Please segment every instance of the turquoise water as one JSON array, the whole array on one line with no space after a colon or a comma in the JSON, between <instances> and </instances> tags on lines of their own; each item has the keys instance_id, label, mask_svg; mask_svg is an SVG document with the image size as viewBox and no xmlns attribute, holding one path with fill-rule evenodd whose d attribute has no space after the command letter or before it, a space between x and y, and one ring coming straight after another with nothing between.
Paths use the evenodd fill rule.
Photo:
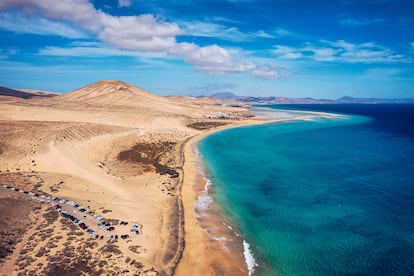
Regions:
<instances>
[{"instance_id":1,"label":"turquoise water","mask_svg":"<svg viewBox=\"0 0 414 276\"><path fill-rule=\"evenodd\" d=\"M289 122L239 128L219 132L202 140L199 147L212 183L212 195L230 222L249 244L258 265L255 269L255 275L404 275L413 274L414 268L414 138L380 130L378 121L365 117L352 116L345 119L335 119L317 118L313 121Z\"/></svg>"}]
</instances>

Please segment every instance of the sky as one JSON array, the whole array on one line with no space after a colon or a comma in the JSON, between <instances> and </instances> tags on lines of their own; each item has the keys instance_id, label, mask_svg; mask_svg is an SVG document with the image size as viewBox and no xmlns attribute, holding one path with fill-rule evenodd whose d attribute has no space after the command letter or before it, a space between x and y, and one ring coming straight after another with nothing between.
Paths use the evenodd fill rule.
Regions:
<instances>
[{"instance_id":1,"label":"sky","mask_svg":"<svg viewBox=\"0 0 414 276\"><path fill-rule=\"evenodd\" d=\"M232 92L238 95L261 96L307 97L333 99L345 96L391 98L414 98L414 1L408 0L190 0L0 0L0 85L12 88L26 88L60 92L67 92L100 80L111 79L126 81L158 95L178 95L197 96L225 92Z\"/></svg>"}]
</instances>

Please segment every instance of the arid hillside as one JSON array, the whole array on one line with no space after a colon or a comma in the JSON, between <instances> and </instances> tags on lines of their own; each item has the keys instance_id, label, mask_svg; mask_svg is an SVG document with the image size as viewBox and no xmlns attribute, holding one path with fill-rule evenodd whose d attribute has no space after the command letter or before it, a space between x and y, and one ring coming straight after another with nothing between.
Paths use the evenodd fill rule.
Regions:
<instances>
[{"instance_id":1,"label":"arid hillside","mask_svg":"<svg viewBox=\"0 0 414 276\"><path fill-rule=\"evenodd\" d=\"M21 212L7 212L14 218L1 217L3 223L9 220L14 222L15 228L8 223L0 239L0 270L7 275L49 274L53 271L69 271L97 275L105 271L110 274L143 275L171 275L175 270L184 249L184 214L181 190L183 183L183 146L192 137L215 128L233 124L248 117L245 109L228 107L210 99L194 99L190 101L157 96L125 82L110 80L97 82L66 94L58 95L27 90L21 91L3 88L0 98L0 195L0 205L9 210L14 203L22 207ZM71 202L78 204L81 210L66 205ZM94 218L93 214L105 220L106 226ZM35 213L29 210L36 206ZM83 221L81 225L73 221ZM132 226L133 234L129 231Z\"/></svg>"}]
</instances>

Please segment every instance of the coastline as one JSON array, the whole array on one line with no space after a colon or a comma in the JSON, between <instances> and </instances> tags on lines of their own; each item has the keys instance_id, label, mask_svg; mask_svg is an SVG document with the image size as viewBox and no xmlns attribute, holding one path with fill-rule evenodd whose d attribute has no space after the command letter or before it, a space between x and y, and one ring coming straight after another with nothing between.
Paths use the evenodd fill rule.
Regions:
<instances>
[{"instance_id":1,"label":"coastline","mask_svg":"<svg viewBox=\"0 0 414 276\"><path fill-rule=\"evenodd\" d=\"M240 236L236 236L233 231L228 226L223 224L221 215L214 204L210 206L209 217L200 217L195 208L199 195L206 189L207 179L203 170L199 168L203 161L197 157L196 147L199 141L208 136L216 132L232 128L266 123L270 122L265 120L250 120L232 124L214 129L207 132L198 134L187 141L183 148L184 160L183 172L184 172L182 188L181 192L184 210L184 230L185 247L181 258L176 269L176 275L215 275L221 273L225 275L242 274L247 275L248 271L244 260L243 249L243 241ZM222 239L212 239L205 230L208 226L217 228L216 231L220 237L227 239L227 243L232 237L232 246L231 250L223 248Z\"/></svg>"},{"instance_id":2,"label":"coastline","mask_svg":"<svg viewBox=\"0 0 414 276\"><path fill-rule=\"evenodd\" d=\"M18 233L10 246L7 262L16 274L46 274L58 265L67 271L71 269L88 273L102 270L114 275L127 270L130 274L161 275L174 275L186 241L184 237L184 214L181 191L183 174L184 146L190 138L202 134L207 129L225 124L241 124L237 119L247 118L246 109L222 106L198 100L188 104L179 99L171 100L148 94L125 83L114 81L104 81L58 97L30 100L8 98L6 102L0 101L2 133L0 143L0 183L28 192L46 194L70 202L75 202L87 210L108 220L104 230L96 219L87 222L88 231L73 231L74 223L61 219L53 208L45 214L35 214L42 222L38 230L48 233L35 238L28 232L23 215L30 216L28 212L14 215L21 230L3 230ZM7 196L0 202L6 211L14 210L11 203L14 199ZM118 92L129 99L113 105ZM210 120L218 114L226 114L228 120ZM131 235L131 229L134 224L140 225L140 231ZM77 221L83 219L83 214L74 209ZM0 242L7 245L10 240L3 234ZM23 250L14 250L15 239ZM102 93L103 99L95 100L96 92ZM8 216L1 216L2 223L8 221ZM94 246L82 247L86 242L91 242ZM67 260L61 263L62 257L67 255ZM26 198L23 203L30 202L31 198ZM83 266L79 266L77 261L83 261ZM136 112L136 108L141 108L143 112ZM100 235L92 237L92 231ZM121 153L129 158L120 158ZM184 211L190 212L191 206Z\"/></svg>"},{"instance_id":3,"label":"coastline","mask_svg":"<svg viewBox=\"0 0 414 276\"><path fill-rule=\"evenodd\" d=\"M2 124L3 134L0 144L1 155L0 182L27 191L46 193L59 198L76 202L95 213L102 214L124 234L128 229L117 222L122 221L141 225L140 233L125 240L116 241L112 248L116 249L110 257L103 256L113 233L101 232L103 239L93 240L95 248L87 248L89 256L78 248L84 241L93 242L86 233L79 232L75 239L67 225L58 221L54 222L42 221L41 231L50 231L49 236L39 237L34 244L26 233L22 236L26 242L20 244L27 257L33 258L30 267L14 258L21 254L16 250L10 261L16 272L36 272L52 270L61 261L48 256L64 256L69 251L73 253L70 261L65 262L65 269L80 268L74 263L87 257L89 263L80 269L84 271L104 269L108 271L128 270L132 273L157 273L161 275L249 274L245 260L247 244L230 227L234 223L222 224L226 220L217 204L211 204L208 216L200 218L194 208L201 192L206 189L205 171L200 168L203 160L198 160L195 149L198 141L215 132L231 128L290 120L309 119L313 116L293 116L289 118L262 118L258 116L249 120L227 120L225 125L205 122L210 129L188 128L188 124L197 120L179 115L168 117L170 113L137 113L119 109L107 110L106 105L96 105L80 111L75 103L60 104L52 102L53 109L48 106L49 102L16 102L2 105ZM120 161L117 155L121 152L134 150L146 153L145 147L155 144L162 145L177 145L172 148L151 147L156 154L162 154L163 164L180 172L179 177L172 179L169 175L156 173L155 169L146 164ZM211 109L197 109L190 106L185 112L199 118ZM52 243L56 236L60 241L47 257L41 254L46 245ZM167 111L175 114L177 108L173 104ZM98 225L88 224L98 232ZM98 266L103 257L106 263ZM126 261L120 264L120 257ZM52 210L46 214L55 214ZM18 262L23 265L15 267ZM49 120L52 113L53 121Z\"/></svg>"},{"instance_id":4,"label":"coastline","mask_svg":"<svg viewBox=\"0 0 414 276\"><path fill-rule=\"evenodd\" d=\"M382 247L374 250L377 239L382 239L386 245L397 246L396 241L388 238L400 230L391 231L376 223L383 213L388 217L384 225L392 223L397 211L402 220L410 221L409 213L403 212L407 202L396 193L395 198L403 200L392 203L393 208L378 206L379 213L371 212L370 208L380 202L375 195L382 193L395 185L391 180L399 177L399 169L387 176L377 173L384 168L390 169L390 156L405 156L410 159L409 152L413 150L412 144L404 139L413 137L394 136L385 131L389 127L386 123L383 128L379 128L371 118L351 115L331 119L316 117L310 122L303 121L277 124L261 127L244 127L214 135L199 143L199 147L213 181L213 194L229 216L234 218L239 233L243 234L254 250L256 260L260 267L256 268L255 274L325 274L334 271L339 274L382 271L390 273L394 269L406 273L410 268L408 258L399 252L391 254ZM393 261L382 267L372 258L361 258L355 255L355 248L361 253L372 252L379 258L388 257ZM354 226L362 220L370 222L366 229L375 229L375 240L369 235L373 232L355 235ZM353 201L363 185L367 189L366 202L373 203L369 206L364 205L365 201ZM377 149L383 145L392 144L396 142L395 147L385 155L377 155ZM353 171L357 177L350 181L343 167ZM402 239L410 239L409 233L401 233ZM374 161L361 171L361 165L368 164L366 160ZM410 180L410 170L405 171L405 179ZM410 191L412 187L401 184L403 190ZM394 150L408 146L404 153ZM402 264L398 268L391 265L395 263ZM306 187L299 192L295 187ZM261 164L270 164L261 170ZM209 203L208 198L200 203ZM410 250L409 244L403 248ZM339 193L332 196L332 191ZM405 221L398 228L404 227ZM297 148L291 149L296 144Z\"/></svg>"},{"instance_id":5,"label":"coastline","mask_svg":"<svg viewBox=\"0 0 414 276\"><path fill-rule=\"evenodd\" d=\"M254 120L243 121L224 126L202 133L196 135L187 141L183 147L183 154L184 160L181 193L184 212L184 237L185 245L184 250L175 271L175 275L251 275L256 264L248 243L229 225L224 222L227 218L224 218L220 208L211 198L207 199L208 211L205 215L200 215L200 210L196 210L197 203L200 203L200 196L207 191L210 184L204 166L202 158L199 156L197 146L202 139L217 132L227 130L233 128L274 123L281 122L303 120L311 120L313 116L332 117L340 117L340 115L330 113L314 112L307 112L306 115L295 113L291 116L284 117L266 116L259 116ZM274 115L275 110L267 109Z\"/></svg>"}]
</instances>

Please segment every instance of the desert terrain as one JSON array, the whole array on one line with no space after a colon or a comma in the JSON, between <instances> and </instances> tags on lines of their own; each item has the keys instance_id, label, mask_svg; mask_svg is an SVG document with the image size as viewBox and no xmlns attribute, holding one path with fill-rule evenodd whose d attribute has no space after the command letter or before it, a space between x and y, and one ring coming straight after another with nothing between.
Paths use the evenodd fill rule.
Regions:
<instances>
[{"instance_id":1,"label":"desert terrain","mask_svg":"<svg viewBox=\"0 0 414 276\"><path fill-rule=\"evenodd\" d=\"M221 252L208 238L198 224L194 206L200 183L194 162L193 144L206 133L222 128L251 123L252 117L246 108L225 106L221 101L208 98L160 97L122 81L100 81L65 94L58 94L28 90L18 91L0 87L0 224L0 270L2 275L153 275L246 274L241 252Z\"/></svg>"}]
</instances>

